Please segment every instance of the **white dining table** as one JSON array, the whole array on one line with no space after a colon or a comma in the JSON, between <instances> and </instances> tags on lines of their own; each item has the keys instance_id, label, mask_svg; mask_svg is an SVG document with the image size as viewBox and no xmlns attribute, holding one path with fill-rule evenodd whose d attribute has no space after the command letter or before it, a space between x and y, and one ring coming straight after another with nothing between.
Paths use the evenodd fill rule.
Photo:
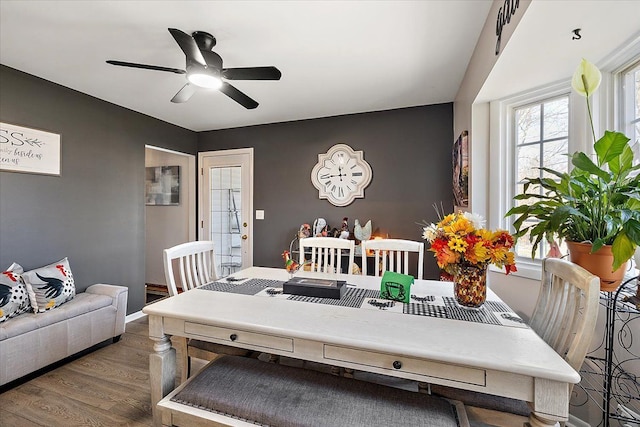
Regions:
<instances>
[{"instance_id":1,"label":"white dining table","mask_svg":"<svg viewBox=\"0 0 640 427\"><path fill-rule=\"evenodd\" d=\"M156 404L174 388L176 365L175 349L171 345L170 336L186 337L358 370L518 399L529 402L532 410L529 420L531 426L551 426L568 419L570 386L580 381L580 375L572 368L528 326L516 323L494 324L395 312L370 306L359 308L291 300L279 294L272 298L264 292L254 295L198 289L194 289L144 307L143 312L149 316L149 334L154 343L154 352L150 357L150 381L154 423L160 425ZM436 302L453 295L453 283L428 280L415 280L410 293L418 298L433 297ZM380 289L380 277L354 275L313 273L300 271L297 276L345 280L350 288ZM229 284L240 284L251 279L262 279L283 282L291 277L285 269L252 267L235 273L231 277L243 279ZM489 288L487 301L505 304Z\"/></svg>"}]
</instances>

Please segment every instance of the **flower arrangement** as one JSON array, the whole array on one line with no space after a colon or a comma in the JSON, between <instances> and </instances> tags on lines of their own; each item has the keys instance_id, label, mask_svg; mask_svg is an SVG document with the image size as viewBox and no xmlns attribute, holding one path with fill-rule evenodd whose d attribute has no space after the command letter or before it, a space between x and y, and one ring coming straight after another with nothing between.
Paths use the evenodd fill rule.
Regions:
<instances>
[{"instance_id":1,"label":"flower arrangement","mask_svg":"<svg viewBox=\"0 0 640 427\"><path fill-rule=\"evenodd\" d=\"M454 276L461 267L475 267L484 269L490 264L505 268L506 274L517 271L515 264L515 256L512 250L514 243L514 238L505 230L492 231L484 228L484 221L481 216L467 212L457 211L459 212L446 215L436 224L431 224L423 227L423 238L431 244L430 251L434 252L438 267Z\"/></svg>"}]
</instances>

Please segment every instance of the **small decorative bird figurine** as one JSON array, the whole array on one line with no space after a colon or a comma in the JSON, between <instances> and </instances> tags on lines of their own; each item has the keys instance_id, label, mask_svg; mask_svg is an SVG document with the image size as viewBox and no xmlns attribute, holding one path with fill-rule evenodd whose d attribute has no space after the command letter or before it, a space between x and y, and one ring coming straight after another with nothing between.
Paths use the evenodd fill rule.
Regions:
<instances>
[{"instance_id":1,"label":"small decorative bird figurine","mask_svg":"<svg viewBox=\"0 0 640 427\"><path fill-rule=\"evenodd\" d=\"M305 223L301 225L299 230L298 233L298 238L303 238L310 237L311 233L311 229L310 225Z\"/></svg>"},{"instance_id":2,"label":"small decorative bird figurine","mask_svg":"<svg viewBox=\"0 0 640 427\"><path fill-rule=\"evenodd\" d=\"M549 247L550 247L549 251L547 255L548 258L562 258L562 254L560 248L558 244L555 240L551 239L548 239Z\"/></svg>"},{"instance_id":3,"label":"small decorative bird figurine","mask_svg":"<svg viewBox=\"0 0 640 427\"><path fill-rule=\"evenodd\" d=\"M295 273L299 268L299 263L294 260L290 257L290 253L289 251L285 251L281 254L285 262L285 268L288 272L293 273Z\"/></svg>"},{"instance_id":4,"label":"small decorative bird figurine","mask_svg":"<svg viewBox=\"0 0 640 427\"><path fill-rule=\"evenodd\" d=\"M372 234L372 225L370 220L363 226L361 226L358 219L355 219L354 226L354 235L357 240L361 241L365 241L370 239Z\"/></svg>"},{"instance_id":5,"label":"small decorative bird figurine","mask_svg":"<svg viewBox=\"0 0 640 427\"><path fill-rule=\"evenodd\" d=\"M344 239L348 239L350 234L349 229L348 222L348 218L344 216L342 223L341 232L340 230L339 238Z\"/></svg>"}]
</instances>

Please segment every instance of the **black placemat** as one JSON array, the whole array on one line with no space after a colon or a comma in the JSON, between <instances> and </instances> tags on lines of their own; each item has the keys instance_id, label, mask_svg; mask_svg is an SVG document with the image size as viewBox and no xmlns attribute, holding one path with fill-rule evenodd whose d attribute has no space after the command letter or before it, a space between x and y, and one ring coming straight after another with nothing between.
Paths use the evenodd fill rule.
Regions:
<instances>
[{"instance_id":1,"label":"black placemat","mask_svg":"<svg viewBox=\"0 0 640 427\"><path fill-rule=\"evenodd\" d=\"M428 304L412 303L404 304L403 313L408 314L418 315L425 316L443 318L450 318L447 310L445 306L439 305Z\"/></svg>"},{"instance_id":2,"label":"black placemat","mask_svg":"<svg viewBox=\"0 0 640 427\"><path fill-rule=\"evenodd\" d=\"M246 295L254 295L263 290L272 287L282 288L284 282L282 281L266 279L250 279L241 283L229 282L222 280L210 283L201 287L200 289L223 292L227 292Z\"/></svg>"},{"instance_id":3,"label":"black placemat","mask_svg":"<svg viewBox=\"0 0 640 427\"><path fill-rule=\"evenodd\" d=\"M507 306L501 303L493 301L486 301L480 309L476 310L470 310L458 306L453 297L442 297L448 314L448 318L473 322L500 325L502 324L492 311L511 311Z\"/></svg>"},{"instance_id":4,"label":"black placemat","mask_svg":"<svg viewBox=\"0 0 640 427\"><path fill-rule=\"evenodd\" d=\"M359 288L353 288L349 287L345 292L341 299L310 297L298 295L290 295L287 299L294 301L298 301L314 303L318 303L330 305L341 306L356 308L361 308L363 301L367 298L380 298L380 290L371 290Z\"/></svg>"}]
</instances>

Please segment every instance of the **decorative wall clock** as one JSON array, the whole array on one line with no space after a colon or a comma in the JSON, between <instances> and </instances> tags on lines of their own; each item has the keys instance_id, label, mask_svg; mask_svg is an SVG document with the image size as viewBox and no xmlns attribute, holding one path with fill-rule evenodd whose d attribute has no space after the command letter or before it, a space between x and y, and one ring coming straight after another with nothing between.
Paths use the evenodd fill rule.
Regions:
<instances>
[{"instance_id":1,"label":"decorative wall clock","mask_svg":"<svg viewBox=\"0 0 640 427\"><path fill-rule=\"evenodd\" d=\"M364 190L370 183L372 176L371 166L364 160L363 151L355 151L349 146L345 144L336 144L325 153L318 155L318 161L311 172L311 178L313 185L319 190L319 198L326 199L335 206L347 206L357 198L364 198Z\"/></svg>"}]
</instances>

